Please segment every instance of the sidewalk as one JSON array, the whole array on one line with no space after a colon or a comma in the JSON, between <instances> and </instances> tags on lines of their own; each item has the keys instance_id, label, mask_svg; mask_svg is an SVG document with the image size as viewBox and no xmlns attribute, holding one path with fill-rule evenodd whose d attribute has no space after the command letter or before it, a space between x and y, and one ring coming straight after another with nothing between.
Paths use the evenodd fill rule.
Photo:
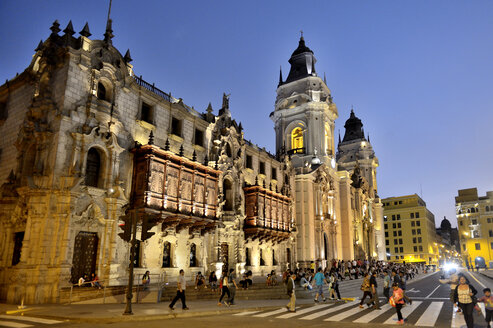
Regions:
<instances>
[{"instance_id":1,"label":"sidewalk","mask_svg":"<svg viewBox=\"0 0 493 328\"><path fill-rule=\"evenodd\" d=\"M285 306L288 302L288 298L286 295L286 299L274 300L238 300L236 305L228 307L227 305L217 306L217 300L197 301L191 301L186 303L190 310L182 310L180 301L175 306L175 311L169 309L169 303L141 304L132 304L133 315L123 315L125 308L125 304L108 304L103 306L95 304L49 305L38 305L28 306L23 312L25 316L37 317L58 320L68 320L80 322L87 322L110 323L125 321L141 321L214 315L239 312L269 310L274 310ZM8 312L18 310L15 305L0 304L0 312L19 316L21 312L14 313ZM302 299L297 301L297 306L309 305L313 305L313 299Z\"/></svg>"},{"instance_id":2,"label":"sidewalk","mask_svg":"<svg viewBox=\"0 0 493 328\"><path fill-rule=\"evenodd\" d=\"M484 269L486 270L479 271L479 273L491 279L493 279L493 270L491 269Z\"/></svg>"}]
</instances>

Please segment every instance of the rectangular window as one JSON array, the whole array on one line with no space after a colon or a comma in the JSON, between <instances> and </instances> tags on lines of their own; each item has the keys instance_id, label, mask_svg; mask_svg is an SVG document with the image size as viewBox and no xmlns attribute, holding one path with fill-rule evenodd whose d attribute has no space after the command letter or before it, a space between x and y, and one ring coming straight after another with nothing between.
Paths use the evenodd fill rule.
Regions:
<instances>
[{"instance_id":1,"label":"rectangular window","mask_svg":"<svg viewBox=\"0 0 493 328\"><path fill-rule=\"evenodd\" d=\"M462 246L464 252L466 249L466 245L464 244Z\"/></svg>"},{"instance_id":2,"label":"rectangular window","mask_svg":"<svg viewBox=\"0 0 493 328\"><path fill-rule=\"evenodd\" d=\"M423 252L423 246L420 245L419 247L419 251L422 252Z\"/></svg>"},{"instance_id":3,"label":"rectangular window","mask_svg":"<svg viewBox=\"0 0 493 328\"><path fill-rule=\"evenodd\" d=\"M493 230L489 230L489 237L493 237Z\"/></svg>"},{"instance_id":4,"label":"rectangular window","mask_svg":"<svg viewBox=\"0 0 493 328\"><path fill-rule=\"evenodd\" d=\"M473 238L480 238L480 234L478 230L474 230L473 232L472 230L472 234Z\"/></svg>"},{"instance_id":5,"label":"rectangular window","mask_svg":"<svg viewBox=\"0 0 493 328\"><path fill-rule=\"evenodd\" d=\"M416 253L418 249L417 246L414 246L413 248L415 253Z\"/></svg>"},{"instance_id":6,"label":"rectangular window","mask_svg":"<svg viewBox=\"0 0 493 328\"><path fill-rule=\"evenodd\" d=\"M421 234L421 229L417 229L417 233L418 235Z\"/></svg>"},{"instance_id":7,"label":"rectangular window","mask_svg":"<svg viewBox=\"0 0 493 328\"><path fill-rule=\"evenodd\" d=\"M491 223L491 218L487 218L487 223ZM0 150L0 157L1 155L1 148Z\"/></svg>"},{"instance_id":8,"label":"rectangular window","mask_svg":"<svg viewBox=\"0 0 493 328\"><path fill-rule=\"evenodd\" d=\"M416 230L414 229L412 229L412 235L416 235Z\"/></svg>"},{"instance_id":9,"label":"rectangular window","mask_svg":"<svg viewBox=\"0 0 493 328\"><path fill-rule=\"evenodd\" d=\"M415 225L415 221L411 221L411 227L414 227Z\"/></svg>"},{"instance_id":10,"label":"rectangular window","mask_svg":"<svg viewBox=\"0 0 493 328\"><path fill-rule=\"evenodd\" d=\"M14 248L12 260L12 264L13 266L19 263L20 261L22 246L25 232L16 232L14 235Z\"/></svg>"},{"instance_id":11,"label":"rectangular window","mask_svg":"<svg viewBox=\"0 0 493 328\"><path fill-rule=\"evenodd\" d=\"M399 200L399 204L402 204L404 202L400 201Z\"/></svg>"},{"instance_id":12,"label":"rectangular window","mask_svg":"<svg viewBox=\"0 0 493 328\"><path fill-rule=\"evenodd\" d=\"M400 253L403 253L403 247L400 247L399 249Z\"/></svg>"},{"instance_id":13,"label":"rectangular window","mask_svg":"<svg viewBox=\"0 0 493 328\"><path fill-rule=\"evenodd\" d=\"M389 237L388 232L389 231L385 231L385 237Z\"/></svg>"},{"instance_id":14,"label":"rectangular window","mask_svg":"<svg viewBox=\"0 0 493 328\"><path fill-rule=\"evenodd\" d=\"M152 107L148 104L144 102L142 102L141 111L141 115L140 120L148 123L153 124L152 113Z\"/></svg>"},{"instance_id":15,"label":"rectangular window","mask_svg":"<svg viewBox=\"0 0 493 328\"><path fill-rule=\"evenodd\" d=\"M398 247L395 247L394 250L395 253L398 253L398 249L399 251Z\"/></svg>"},{"instance_id":16,"label":"rectangular window","mask_svg":"<svg viewBox=\"0 0 493 328\"><path fill-rule=\"evenodd\" d=\"M265 163L261 161L259 163L259 174L264 174L265 176Z\"/></svg>"},{"instance_id":17,"label":"rectangular window","mask_svg":"<svg viewBox=\"0 0 493 328\"><path fill-rule=\"evenodd\" d=\"M252 156L250 155L246 155L246 167L250 169L253 169L253 165Z\"/></svg>"},{"instance_id":18,"label":"rectangular window","mask_svg":"<svg viewBox=\"0 0 493 328\"><path fill-rule=\"evenodd\" d=\"M394 245L397 245L398 244L398 240L396 239L394 239Z\"/></svg>"},{"instance_id":19,"label":"rectangular window","mask_svg":"<svg viewBox=\"0 0 493 328\"><path fill-rule=\"evenodd\" d=\"M410 216L411 219L414 219L414 213L411 213Z\"/></svg>"},{"instance_id":20,"label":"rectangular window","mask_svg":"<svg viewBox=\"0 0 493 328\"><path fill-rule=\"evenodd\" d=\"M199 129L195 129L195 140L194 138L195 145L203 146L204 144L204 133L203 131Z\"/></svg>"},{"instance_id":21,"label":"rectangular window","mask_svg":"<svg viewBox=\"0 0 493 328\"><path fill-rule=\"evenodd\" d=\"M475 250L480 250L481 249L480 244L481 243L475 243Z\"/></svg>"},{"instance_id":22,"label":"rectangular window","mask_svg":"<svg viewBox=\"0 0 493 328\"><path fill-rule=\"evenodd\" d=\"M384 222L387 222L387 216L384 216Z\"/></svg>"},{"instance_id":23,"label":"rectangular window","mask_svg":"<svg viewBox=\"0 0 493 328\"><path fill-rule=\"evenodd\" d=\"M400 228L401 228L401 223L398 223L397 227Z\"/></svg>"},{"instance_id":24,"label":"rectangular window","mask_svg":"<svg viewBox=\"0 0 493 328\"><path fill-rule=\"evenodd\" d=\"M386 246L390 245L389 244L389 240L387 238L385 242Z\"/></svg>"},{"instance_id":25,"label":"rectangular window","mask_svg":"<svg viewBox=\"0 0 493 328\"><path fill-rule=\"evenodd\" d=\"M393 231L393 236L396 237L397 235L397 231Z\"/></svg>"},{"instance_id":26,"label":"rectangular window","mask_svg":"<svg viewBox=\"0 0 493 328\"><path fill-rule=\"evenodd\" d=\"M420 216L419 217L419 212L416 212L415 214L415 218L419 218Z\"/></svg>"},{"instance_id":27,"label":"rectangular window","mask_svg":"<svg viewBox=\"0 0 493 328\"><path fill-rule=\"evenodd\" d=\"M416 237L413 237L413 243L416 243Z\"/></svg>"},{"instance_id":28,"label":"rectangular window","mask_svg":"<svg viewBox=\"0 0 493 328\"><path fill-rule=\"evenodd\" d=\"M173 134L181 137L182 133L182 121L174 117L172 117L171 132Z\"/></svg>"},{"instance_id":29,"label":"rectangular window","mask_svg":"<svg viewBox=\"0 0 493 328\"><path fill-rule=\"evenodd\" d=\"M421 243L422 241L422 237L418 237L418 243Z\"/></svg>"},{"instance_id":30,"label":"rectangular window","mask_svg":"<svg viewBox=\"0 0 493 328\"><path fill-rule=\"evenodd\" d=\"M491 242L490 245L491 249L493 249L493 242Z\"/></svg>"},{"instance_id":31,"label":"rectangular window","mask_svg":"<svg viewBox=\"0 0 493 328\"><path fill-rule=\"evenodd\" d=\"M460 226L463 226L463 221L462 220L459 222Z\"/></svg>"},{"instance_id":32,"label":"rectangular window","mask_svg":"<svg viewBox=\"0 0 493 328\"><path fill-rule=\"evenodd\" d=\"M398 232L398 236L402 236L402 230L399 230Z\"/></svg>"},{"instance_id":33,"label":"rectangular window","mask_svg":"<svg viewBox=\"0 0 493 328\"><path fill-rule=\"evenodd\" d=\"M472 219L471 222L472 225L476 225L477 223L477 219Z\"/></svg>"},{"instance_id":34,"label":"rectangular window","mask_svg":"<svg viewBox=\"0 0 493 328\"><path fill-rule=\"evenodd\" d=\"M392 221L395 221L396 216L394 215L392 215Z\"/></svg>"},{"instance_id":35,"label":"rectangular window","mask_svg":"<svg viewBox=\"0 0 493 328\"><path fill-rule=\"evenodd\" d=\"M403 239L399 239L399 245L402 245L403 243Z\"/></svg>"},{"instance_id":36,"label":"rectangular window","mask_svg":"<svg viewBox=\"0 0 493 328\"><path fill-rule=\"evenodd\" d=\"M271 168L271 179L276 180L277 180L277 169L275 168Z\"/></svg>"},{"instance_id":37,"label":"rectangular window","mask_svg":"<svg viewBox=\"0 0 493 328\"><path fill-rule=\"evenodd\" d=\"M390 253L390 248L386 248L386 253Z\"/></svg>"},{"instance_id":38,"label":"rectangular window","mask_svg":"<svg viewBox=\"0 0 493 328\"><path fill-rule=\"evenodd\" d=\"M384 224L384 229L387 230L388 228L388 224Z\"/></svg>"},{"instance_id":39,"label":"rectangular window","mask_svg":"<svg viewBox=\"0 0 493 328\"><path fill-rule=\"evenodd\" d=\"M400 220L400 214L397 214L397 220Z\"/></svg>"},{"instance_id":40,"label":"rectangular window","mask_svg":"<svg viewBox=\"0 0 493 328\"><path fill-rule=\"evenodd\" d=\"M420 221L418 221L420 220L416 221L416 226L419 227L420 225Z\"/></svg>"},{"instance_id":41,"label":"rectangular window","mask_svg":"<svg viewBox=\"0 0 493 328\"><path fill-rule=\"evenodd\" d=\"M396 229L396 223L392 223L394 224L392 225L393 229Z\"/></svg>"}]
</instances>

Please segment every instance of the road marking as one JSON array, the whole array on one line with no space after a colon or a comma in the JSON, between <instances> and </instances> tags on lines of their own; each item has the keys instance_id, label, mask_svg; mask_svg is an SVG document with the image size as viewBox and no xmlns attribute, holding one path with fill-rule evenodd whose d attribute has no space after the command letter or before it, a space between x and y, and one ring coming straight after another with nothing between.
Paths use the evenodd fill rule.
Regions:
<instances>
[{"instance_id":1,"label":"road marking","mask_svg":"<svg viewBox=\"0 0 493 328\"><path fill-rule=\"evenodd\" d=\"M407 307L402 308L401 312L403 316L404 319L408 317L422 302L420 301L414 301L411 305L405 306ZM397 321L397 314L396 314L390 318L386 321L385 320L384 324L395 324Z\"/></svg>"},{"instance_id":2,"label":"road marking","mask_svg":"<svg viewBox=\"0 0 493 328\"><path fill-rule=\"evenodd\" d=\"M416 290L413 288L405 292L408 293L420 293L420 290Z\"/></svg>"},{"instance_id":3,"label":"road marking","mask_svg":"<svg viewBox=\"0 0 493 328\"><path fill-rule=\"evenodd\" d=\"M439 285L427 296L425 297L428 298L437 290L437 289L441 287L441 285Z\"/></svg>"},{"instance_id":4,"label":"road marking","mask_svg":"<svg viewBox=\"0 0 493 328\"><path fill-rule=\"evenodd\" d=\"M376 310L372 311L365 315L353 321L353 322L358 323L369 323L369 322L382 314L392 308L389 304L386 304L382 306L380 311L378 310Z\"/></svg>"},{"instance_id":5,"label":"road marking","mask_svg":"<svg viewBox=\"0 0 493 328\"><path fill-rule=\"evenodd\" d=\"M355 314L360 313L365 310L360 309L358 305L357 307L351 309L347 311L345 311L334 316L328 318L323 321L340 321L349 317ZM380 311L378 310L373 310L376 311Z\"/></svg>"},{"instance_id":6,"label":"road marking","mask_svg":"<svg viewBox=\"0 0 493 328\"><path fill-rule=\"evenodd\" d=\"M32 327L32 325L29 325L21 323L14 322L8 321L0 321L0 326L7 327L19 328L23 328Z\"/></svg>"},{"instance_id":7,"label":"road marking","mask_svg":"<svg viewBox=\"0 0 493 328\"><path fill-rule=\"evenodd\" d=\"M442 308L444 302L432 302L418 320L415 325L417 326L421 326L434 327Z\"/></svg>"},{"instance_id":8,"label":"road marking","mask_svg":"<svg viewBox=\"0 0 493 328\"><path fill-rule=\"evenodd\" d=\"M24 321L40 323L45 324L53 324L62 323L62 321L53 320L41 318L32 317L20 316L4 315L0 315L0 318L5 319L10 319Z\"/></svg>"},{"instance_id":9,"label":"road marking","mask_svg":"<svg viewBox=\"0 0 493 328\"><path fill-rule=\"evenodd\" d=\"M459 315L457 312L457 307L455 306L454 305L453 310L451 325L451 328L461 328L461 327L466 325L463 315Z\"/></svg>"},{"instance_id":10,"label":"road marking","mask_svg":"<svg viewBox=\"0 0 493 328\"><path fill-rule=\"evenodd\" d=\"M285 314L278 317L277 318L285 319L289 318L302 314L314 311L331 306L333 304L324 304L326 305L317 306L313 306L299 311Z\"/></svg>"},{"instance_id":11,"label":"road marking","mask_svg":"<svg viewBox=\"0 0 493 328\"><path fill-rule=\"evenodd\" d=\"M253 317L266 317L271 315L275 315L283 312L287 312L288 311L287 308L283 307L283 308L276 310L264 313L254 315Z\"/></svg>"},{"instance_id":12,"label":"road marking","mask_svg":"<svg viewBox=\"0 0 493 328\"><path fill-rule=\"evenodd\" d=\"M484 284L477 279L474 275L468 272L469 275L480 284L483 288L487 288Z\"/></svg>"},{"instance_id":13,"label":"road marking","mask_svg":"<svg viewBox=\"0 0 493 328\"><path fill-rule=\"evenodd\" d=\"M353 305L357 304L357 302L349 302L338 306L329 308L329 309L322 311L317 312L313 314L309 315L305 317L299 318L302 320L312 320L333 312L335 312Z\"/></svg>"},{"instance_id":14,"label":"road marking","mask_svg":"<svg viewBox=\"0 0 493 328\"><path fill-rule=\"evenodd\" d=\"M245 316L253 314L260 312L261 311L246 311L248 312L244 312L233 314L236 316Z\"/></svg>"}]
</instances>

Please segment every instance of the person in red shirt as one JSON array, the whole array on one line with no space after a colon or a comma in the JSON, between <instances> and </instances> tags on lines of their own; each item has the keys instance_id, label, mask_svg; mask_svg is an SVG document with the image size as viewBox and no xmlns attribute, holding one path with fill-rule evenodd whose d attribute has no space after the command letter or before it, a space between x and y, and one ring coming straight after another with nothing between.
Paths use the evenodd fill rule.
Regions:
<instances>
[{"instance_id":1,"label":"person in red shirt","mask_svg":"<svg viewBox=\"0 0 493 328\"><path fill-rule=\"evenodd\" d=\"M392 288L393 286L393 290L392 301L395 305L396 310L398 318L398 322L397 323L401 325L404 324L404 319L402 315L401 310L405 302L404 301L404 293L402 289L400 288L398 283L393 283Z\"/></svg>"}]
</instances>

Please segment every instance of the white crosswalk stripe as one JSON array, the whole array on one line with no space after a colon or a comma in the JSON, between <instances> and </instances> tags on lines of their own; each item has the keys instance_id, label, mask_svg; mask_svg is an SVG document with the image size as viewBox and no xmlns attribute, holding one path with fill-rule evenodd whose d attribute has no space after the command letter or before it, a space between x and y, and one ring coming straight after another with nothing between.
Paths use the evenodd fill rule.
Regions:
<instances>
[{"instance_id":1,"label":"white crosswalk stripe","mask_svg":"<svg viewBox=\"0 0 493 328\"><path fill-rule=\"evenodd\" d=\"M435 325L436 320L437 320L441 310L444 303L445 302L433 302L427 308L416 323L417 326L421 326L434 327Z\"/></svg>"},{"instance_id":2,"label":"white crosswalk stripe","mask_svg":"<svg viewBox=\"0 0 493 328\"><path fill-rule=\"evenodd\" d=\"M423 302L419 301L414 301L412 305L409 305L405 307L401 310L401 312L404 318L406 318ZM386 321L385 320L384 324L394 324L398 321L397 318L397 314L396 314L390 318Z\"/></svg>"},{"instance_id":3,"label":"white crosswalk stripe","mask_svg":"<svg viewBox=\"0 0 493 328\"><path fill-rule=\"evenodd\" d=\"M1 316L0 314L0 319L6 319L24 321L46 324L50 325L53 324L62 323L62 321L40 318L25 316L2 315Z\"/></svg>"},{"instance_id":4,"label":"white crosswalk stripe","mask_svg":"<svg viewBox=\"0 0 493 328\"><path fill-rule=\"evenodd\" d=\"M34 327L31 325L25 324L16 322L8 321L0 321L0 327L6 327L21 328Z\"/></svg>"},{"instance_id":5,"label":"white crosswalk stripe","mask_svg":"<svg viewBox=\"0 0 493 328\"><path fill-rule=\"evenodd\" d=\"M323 316L329 314L333 312L336 312L343 309L354 305L358 303L354 302L349 302L338 306L332 307L326 310L316 312L316 313L309 315L305 317L300 318L300 319L305 320L312 320Z\"/></svg>"},{"instance_id":6,"label":"white crosswalk stripe","mask_svg":"<svg viewBox=\"0 0 493 328\"><path fill-rule=\"evenodd\" d=\"M299 320L313 320L317 319L332 322L351 322L365 324L370 322L388 325L393 325L397 323L397 315L395 309L388 304L383 304L380 310L374 310L360 309L358 300L341 304L333 303L310 306L305 308L299 309L294 313L287 313L286 307L269 312L255 311L245 312L234 314L240 316L249 316L262 318L271 317L278 319L288 319L293 318ZM438 301L422 301L414 300L412 305L407 305L402 308L402 314L405 319L410 317L410 321L406 321L407 325L411 325L421 327L445 327L449 326L453 328L465 327L465 322L462 315L457 315L455 309L451 311L450 306L450 302ZM481 308L484 316L484 304L478 304Z\"/></svg>"},{"instance_id":7,"label":"white crosswalk stripe","mask_svg":"<svg viewBox=\"0 0 493 328\"><path fill-rule=\"evenodd\" d=\"M286 319L301 315L306 313L318 310L328 307L333 304L326 304L319 306L315 306L300 310L296 312L292 313L285 314L278 317L276 318Z\"/></svg>"}]
</instances>

